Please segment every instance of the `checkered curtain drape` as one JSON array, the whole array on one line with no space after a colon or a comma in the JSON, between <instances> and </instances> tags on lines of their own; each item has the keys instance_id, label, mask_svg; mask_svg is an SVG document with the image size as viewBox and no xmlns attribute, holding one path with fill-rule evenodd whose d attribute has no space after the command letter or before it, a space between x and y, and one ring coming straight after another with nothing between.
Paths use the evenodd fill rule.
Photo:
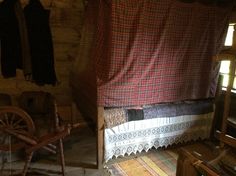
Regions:
<instances>
[{"instance_id":1,"label":"checkered curtain drape","mask_svg":"<svg viewBox=\"0 0 236 176\"><path fill-rule=\"evenodd\" d=\"M123 1L117 0L97 0L89 2L87 11L87 15L82 35L81 52L78 56L77 63L74 68L81 69L81 63L87 63L87 68L92 68L96 71L97 99L98 104L104 106L127 106L179 101L189 99L200 99L214 97L218 70L212 60L212 56L218 53L224 41L229 18L232 8L229 1L223 6L218 5L224 1L211 1L213 3L205 3L210 1L196 1L189 3L184 0L127 0Z\"/></svg>"}]
</instances>

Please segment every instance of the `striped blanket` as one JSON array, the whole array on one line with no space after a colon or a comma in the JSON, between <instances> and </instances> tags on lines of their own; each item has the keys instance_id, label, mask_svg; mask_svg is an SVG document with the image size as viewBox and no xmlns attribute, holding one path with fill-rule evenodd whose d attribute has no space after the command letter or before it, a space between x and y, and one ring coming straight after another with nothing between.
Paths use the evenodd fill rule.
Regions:
<instances>
[{"instance_id":1,"label":"striped blanket","mask_svg":"<svg viewBox=\"0 0 236 176\"><path fill-rule=\"evenodd\" d=\"M144 176L175 176L176 174L176 170L177 158L178 156L175 150L156 150L155 151L151 151L146 154L145 155L118 162L108 166L108 170L111 175L112 176L139 176L137 175Z\"/></svg>"}]
</instances>

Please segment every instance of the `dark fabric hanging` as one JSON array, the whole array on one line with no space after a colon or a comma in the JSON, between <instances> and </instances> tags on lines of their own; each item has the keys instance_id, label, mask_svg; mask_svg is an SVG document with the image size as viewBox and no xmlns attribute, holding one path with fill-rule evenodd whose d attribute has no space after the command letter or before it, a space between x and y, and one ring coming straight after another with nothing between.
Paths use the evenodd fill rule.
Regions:
<instances>
[{"instance_id":1,"label":"dark fabric hanging","mask_svg":"<svg viewBox=\"0 0 236 176\"><path fill-rule=\"evenodd\" d=\"M30 0L29 4L25 7L24 11L26 22L26 23L28 30L29 41L31 49L32 67L32 76L35 83L39 85L50 84L55 85L57 82L57 80L54 67L54 61L53 48L52 37L50 28L49 23L49 19L50 11L45 9L42 5L39 0Z\"/></svg>"},{"instance_id":2,"label":"dark fabric hanging","mask_svg":"<svg viewBox=\"0 0 236 176\"><path fill-rule=\"evenodd\" d=\"M20 38L21 49L22 57L22 68L24 75L26 79L27 80L31 80L32 72L32 67L30 51L29 41L28 37L28 33L26 25L26 23L23 10L21 6L20 1L17 1L15 4L15 11L16 17L18 21L18 23Z\"/></svg>"},{"instance_id":3,"label":"dark fabric hanging","mask_svg":"<svg viewBox=\"0 0 236 176\"><path fill-rule=\"evenodd\" d=\"M22 68L22 57L20 39L20 33L19 31L17 18L15 12L15 5L17 1L18 0L4 0L0 5L0 31L1 51L1 65L2 75L6 78L12 77L16 76L16 68Z\"/></svg>"}]
</instances>

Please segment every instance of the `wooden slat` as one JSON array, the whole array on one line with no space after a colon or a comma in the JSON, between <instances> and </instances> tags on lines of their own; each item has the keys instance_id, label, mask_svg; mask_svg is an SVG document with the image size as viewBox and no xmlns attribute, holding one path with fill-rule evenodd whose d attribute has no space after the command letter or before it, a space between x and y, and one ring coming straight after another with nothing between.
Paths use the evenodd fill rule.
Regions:
<instances>
[{"instance_id":1,"label":"wooden slat","mask_svg":"<svg viewBox=\"0 0 236 176\"><path fill-rule=\"evenodd\" d=\"M211 168L213 167L209 167L211 166L206 162L198 158L188 151L185 149L184 148L180 149L181 156L182 155L188 156L186 157L189 159L193 166L197 168L199 172L200 171L204 171L202 172L206 173L206 175L211 176L220 176L216 171Z\"/></svg>"},{"instance_id":2,"label":"wooden slat","mask_svg":"<svg viewBox=\"0 0 236 176\"><path fill-rule=\"evenodd\" d=\"M102 169L104 160L104 107L98 107L97 126L97 163L98 169Z\"/></svg>"},{"instance_id":3,"label":"wooden slat","mask_svg":"<svg viewBox=\"0 0 236 176\"><path fill-rule=\"evenodd\" d=\"M225 135L220 138L221 140L222 141L228 145L233 147L236 148L236 138L233 137L228 135Z\"/></svg>"},{"instance_id":4,"label":"wooden slat","mask_svg":"<svg viewBox=\"0 0 236 176\"><path fill-rule=\"evenodd\" d=\"M231 61L235 61L236 59L236 51L228 51L226 52L227 51L223 52L218 55L213 57L213 60L217 62L228 60Z\"/></svg>"},{"instance_id":5,"label":"wooden slat","mask_svg":"<svg viewBox=\"0 0 236 176\"><path fill-rule=\"evenodd\" d=\"M26 153L30 153L35 151L45 146L47 146L47 144L55 142L64 137L68 135L69 133L69 129L64 129L63 131L52 133L46 135L41 137L37 143L38 144L33 145L30 147L26 149Z\"/></svg>"},{"instance_id":6,"label":"wooden slat","mask_svg":"<svg viewBox=\"0 0 236 176\"><path fill-rule=\"evenodd\" d=\"M66 163L68 166L75 167L79 167L89 169L97 169L97 167L96 163L86 163L82 161L78 161L74 162L69 160L70 161L66 161Z\"/></svg>"},{"instance_id":7,"label":"wooden slat","mask_svg":"<svg viewBox=\"0 0 236 176\"><path fill-rule=\"evenodd\" d=\"M235 148L236 148L236 138L233 137L228 135L223 135L218 129L215 133L215 137L222 142L226 144Z\"/></svg>"},{"instance_id":8,"label":"wooden slat","mask_svg":"<svg viewBox=\"0 0 236 176\"><path fill-rule=\"evenodd\" d=\"M234 117L229 117L228 120L228 124L232 127L236 129L236 118Z\"/></svg>"},{"instance_id":9,"label":"wooden slat","mask_svg":"<svg viewBox=\"0 0 236 176\"><path fill-rule=\"evenodd\" d=\"M235 69L236 65L235 62L231 62L230 66L229 77L229 84L228 84L226 93L224 101L225 102L224 107L223 119L222 124L221 130L223 134L225 134L227 125L227 119L229 115L230 106L231 100L231 92L233 85L235 74Z\"/></svg>"}]
</instances>

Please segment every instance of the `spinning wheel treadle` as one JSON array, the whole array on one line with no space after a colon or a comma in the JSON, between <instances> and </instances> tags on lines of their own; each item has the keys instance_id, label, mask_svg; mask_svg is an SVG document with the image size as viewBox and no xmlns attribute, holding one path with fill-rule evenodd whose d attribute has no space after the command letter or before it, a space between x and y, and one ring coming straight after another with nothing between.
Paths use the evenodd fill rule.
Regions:
<instances>
[{"instance_id":1,"label":"spinning wheel treadle","mask_svg":"<svg viewBox=\"0 0 236 176\"><path fill-rule=\"evenodd\" d=\"M35 129L34 123L33 122L31 118L26 112L19 108L11 106L2 106L4 107L0 107L0 151L16 151L20 149L24 146L25 143L21 139L16 136L20 135L29 136L33 136ZM10 145L8 139L8 138L11 137ZM14 135L10 134L14 133Z\"/></svg>"}]
</instances>

